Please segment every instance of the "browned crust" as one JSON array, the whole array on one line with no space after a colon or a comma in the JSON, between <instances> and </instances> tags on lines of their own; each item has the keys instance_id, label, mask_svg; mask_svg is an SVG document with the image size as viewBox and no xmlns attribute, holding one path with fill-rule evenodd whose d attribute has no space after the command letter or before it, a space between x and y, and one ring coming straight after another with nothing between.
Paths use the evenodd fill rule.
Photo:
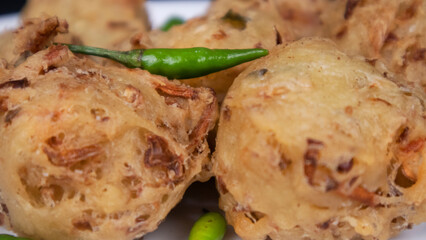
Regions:
<instances>
[{"instance_id":1,"label":"browned crust","mask_svg":"<svg viewBox=\"0 0 426 240\"><path fill-rule=\"evenodd\" d=\"M229 192L223 179L221 176L217 176L216 179L217 179L217 183L218 189L221 194L225 194Z\"/></svg>"},{"instance_id":2,"label":"browned crust","mask_svg":"<svg viewBox=\"0 0 426 240\"><path fill-rule=\"evenodd\" d=\"M12 110L11 110L7 112L5 117L4 121L6 124L6 126L11 124L13 119L16 117L17 117L21 110L21 108L17 108Z\"/></svg>"},{"instance_id":3,"label":"browned crust","mask_svg":"<svg viewBox=\"0 0 426 240\"><path fill-rule=\"evenodd\" d=\"M213 101L209 104L206 107L203 111L202 115L195 128L194 128L189 136L190 141L192 142L191 146L197 145L201 140L208 132L216 109L215 108L217 104L217 98L213 97ZM214 91L211 89L209 89L211 92L213 96L214 96Z\"/></svg>"},{"instance_id":4,"label":"browned crust","mask_svg":"<svg viewBox=\"0 0 426 240\"><path fill-rule=\"evenodd\" d=\"M354 162L353 158L351 159L347 162L342 163L337 166L337 171L340 173L346 173L350 171L352 169Z\"/></svg>"},{"instance_id":5,"label":"browned crust","mask_svg":"<svg viewBox=\"0 0 426 240\"><path fill-rule=\"evenodd\" d=\"M187 99L195 99L197 95L195 91L191 88L183 86L181 86L165 82L167 83L163 84L165 85L159 84L154 88L161 94L166 94L166 95L179 97Z\"/></svg>"},{"instance_id":6,"label":"browned crust","mask_svg":"<svg viewBox=\"0 0 426 240\"><path fill-rule=\"evenodd\" d=\"M318 224L316 226L321 229L324 230L328 229L332 221L330 220L332 219L330 219L326 221Z\"/></svg>"},{"instance_id":7,"label":"browned crust","mask_svg":"<svg viewBox=\"0 0 426 240\"><path fill-rule=\"evenodd\" d=\"M57 62L59 62L56 60L62 56L67 49L67 47L62 45L55 45L50 47L48 52L43 56L44 59L49 61L49 67L52 63Z\"/></svg>"},{"instance_id":8,"label":"browned crust","mask_svg":"<svg viewBox=\"0 0 426 240\"><path fill-rule=\"evenodd\" d=\"M53 37L54 37L59 33L64 33L68 32L68 25L66 21L60 20L56 17L51 17L42 20L36 19L29 19L24 22L23 26L19 28L16 32L16 43L15 52L20 53L27 51L34 53L41 50L49 44Z\"/></svg>"},{"instance_id":9,"label":"browned crust","mask_svg":"<svg viewBox=\"0 0 426 240\"><path fill-rule=\"evenodd\" d=\"M340 39L344 37L344 36L347 32L348 29L346 25L345 25L337 32L335 37L337 38L335 39Z\"/></svg>"},{"instance_id":10,"label":"browned crust","mask_svg":"<svg viewBox=\"0 0 426 240\"><path fill-rule=\"evenodd\" d=\"M177 155L169 149L169 146L165 138L155 135L151 134L146 137L148 148L145 152L144 159L144 163L146 167L151 168L159 168L165 171L173 171L175 174L171 180L174 181L179 181L183 176L184 172L183 161L182 157Z\"/></svg>"},{"instance_id":11,"label":"browned crust","mask_svg":"<svg viewBox=\"0 0 426 240\"><path fill-rule=\"evenodd\" d=\"M355 188L354 189L350 194L346 195L345 196L351 199L362 203L367 205L371 207L374 207L378 205L378 202L374 193L370 192L361 186L359 186Z\"/></svg>"},{"instance_id":12,"label":"browned crust","mask_svg":"<svg viewBox=\"0 0 426 240\"><path fill-rule=\"evenodd\" d=\"M308 138L307 141L307 149L304 155L304 172L309 184L312 185L314 184L314 177L317 166L317 162L320 154L320 150L324 145L322 142L314 139Z\"/></svg>"},{"instance_id":13,"label":"browned crust","mask_svg":"<svg viewBox=\"0 0 426 240\"><path fill-rule=\"evenodd\" d=\"M221 40L227 37L227 34L222 30L220 30L218 31L211 36L216 40Z\"/></svg>"},{"instance_id":14,"label":"browned crust","mask_svg":"<svg viewBox=\"0 0 426 240\"><path fill-rule=\"evenodd\" d=\"M425 57L426 55L426 48L419 48L421 49L416 49L409 54L408 59L415 61L422 61L426 59Z\"/></svg>"},{"instance_id":15,"label":"browned crust","mask_svg":"<svg viewBox=\"0 0 426 240\"><path fill-rule=\"evenodd\" d=\"M90 145L84 147L73 149L62 149L49 147L47 146L43 147L43 151L47 156L49 160L53 165L60 166L69 166L73 164L93 157L97 156L101 153L102 149L99 145Z\"/></svg>"},{"instance_id":16,"label":"browned crust","mask_svg":"<svg viewBox=\"0 0 426 240\"><path fill-rule=\"evenodd\" d=\"M29 82L27 78L24 77L24 78L17 80L10 80L1 84L0 85L0 89L7 88L15 88L13 89L21 88L25 88L29 86Z\"/></svg>"},{"instance_id":17,"label":"browned crust","mask_svg":"<svg viewBox=\"0 0 426 240\"><path fill-rule=\"evenodd\" d=\"M359 0L348 0L346 4L344 16L344 19L347 19L352 15L355 8L358 4L361 1Z\"/></svg>"},{"instance_id":18,"label":"browned crust","mask_svg":"<svg viewBox=\"0 0 426 240\"><path fill-rule=\"evenodd\" d=\"M385 44L388 43L390 43L395 42L399 40L398 36L397 36L392 32L390 32L385 39Z\"/></svg>"},{"instance_id":19,"label":"browned crust","mask_svg":"<svg viewBox=\"0 0 426 240\"><path fill-rule=\"evenodd\" d=\"M5 222L5 215L4 214L0 212L0 226L3 226Z\"/></svg>"},{"instance_id":20,"label":"browned crust","mask_svg":"<svg viewBox=\"0 0 426 240\"><path fill-rule=\"evenodd\" d=\"M368 100L379 102L381 102L387 105L388 106L392 106L392 104L385 100L380 98L371 98Z\"/></svg>"},{"instance_id":21,"label":"browned crust","mask_svg":"<svg viewBox=\"0 0 426 240\"><path fill-rule=\"evenodd\" d=\"M8 111L7 101L8 97L6 96L0 96L0 113Z\"/></svg>"},{"instance_id":22,"label":"browned crust","mask_svg":"<svg viewBox=\"0 0 426 240\"><path fill-rule=\"evenodd\" d=\"M229 107L230 106L225 105L227 106L224 106L222 113L222 115L223 119L229 121L231 118L232 112Z\"/></svg>"},{"instance_id":23,"label":"browned crust","mask_svg":"<svg viewBox=\"0 0 426 240\"><path fill-rule=\"evenodd\" d=\"M283 42L282 37L278 30L276 26L274 26L275 31L276 35L276 45L281 45Z\"/></svg>"},{"instance_id":24,"label":"browned crust","mask_svg":"<svg viewBox=\"0 0 426 240\"><path fill-rule=\"evenodd\" d=\"M73 219L72 224L77 230L84 231L93 231L92 227L89 221L85 220L83 220L77 219L79 220L74 220Z\"/></svg>"},{"instance_id":25,"label":"browned crust","mask_svg":"<svg viewBox=\"0 0 426 240\"><path fill-rule=\"evenodd\" d=\"M421 9L420 5L422 1L423 0L417 0L419 1L415 1L401 14L400 14L397 16L399 20L405 21L410 19L414 17L416 15L417 11Z\"/></svg>"},{"instance_id":26,"label":"browned crust","mask_svg":"<svg viewBox=\"0 0 426 240\"><path fill-rule=\"evenodd\" d=\"M407 138L410 131L409 127L405 127L399 135L399 136L396 142L399 143L404 142Z\"/></svg>"},{"instance_id":27,"label":"browned crust","mask_svg":"<svg viewBox=\"0 0 426 240\"><path fill-rule=\"evenodd\" d=\"M417 139L410 141L407 145L401 146L400 150L406 153L413 152L419 152L423 147L426 140L425 138L417 138Z\"/></svg>"}]
</instances>

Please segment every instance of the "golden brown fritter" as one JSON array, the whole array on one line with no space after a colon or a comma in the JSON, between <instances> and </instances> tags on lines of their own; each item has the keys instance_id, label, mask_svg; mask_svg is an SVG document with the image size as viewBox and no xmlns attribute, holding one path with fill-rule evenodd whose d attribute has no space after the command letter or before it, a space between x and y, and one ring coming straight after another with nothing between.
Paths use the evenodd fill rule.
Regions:
<instances>
[{"instance_id":1,"label":"golden brown fritter","mask_svg":"<svg viewBox=\"0 0 426 240\"><path fill-rule=\"evenodd\" d=\"M322 14L321 19L324 22L323 35L333 39L343 51L350 55L361 55L367 57L368 59L380 57L380 51L384 43L387 34L392 24L400 2L402 0L368 0L364 1L354 0L337 0Z\"/></svg>"},{"instance_id":2,"label":"golden brown fritter","mask_svg":"<svg viewBox=\"0 0 426 240\"><path fill-rule=\"evenodd\" d=\"M371 60L382 73L386 74L395 79L402 79L404 83L414 88L422 89L426 94L426 1L422 0L340 0L332 2L329 8L320 16L323 23L322 36L329 37L333 39L338 45L341 50L351 55L362 55Z\"/></svg>"},{"instance_id":3,"label":"golden brown fritter","mask_svg":"<svg viewBox=\"0 0 426 240\"><path fill-rule=\"evenodd\" d=\"M213 170L217 177L218 187L221 194L220 205L225 212L228 221L243 239L309 239L314 240L337 239L387 239L400 231L425 220L426 198L425 188L426 184L426 119L424 101L405 88L397 85L384 77L366 62L354 59L337 50L336 46L328 40L314 39L304 39L284 47L278 47L268 56L256 62L239 75L230 89L222 105Z\"/></svg>"},{"instance_id":4,"label":"golden brown fritter","mask_svg":"<svg viewBox=\"0 0 426 240\"><path fill-rule=\"evenodd\" d=\"M406 81L404 83L416 88L421 88L425 94L426 92L426 1L414 0L401 3L394 21L394 25L390 30L386 37L381 53L382 58L375 64L379 67L382 61L392 72L396 74L395 78L402 78Z\"/></svg>"},{"instance_id":5,"label":"golden brown fritter","mask_svg":"<svg viewBox=\"0 0 426 240\"><path fill-rule=\"evenodd\" d=\"M295 34L295 39L299 39L302 37L314 36L319 34L322 24L320 16L331 4L332 0L270 0L275 2L277 8L283 20L290 24L292 29Z\"/></svg>"},{"instance_id":6,"label":"golden brown fritter","mask_svg":"<svg viewBox=\"0 0 426 240\"><path fill-rule=\"evenodd\" d=\"M22 19L40 17L46 14L52 16L57 16L66 20L70 26L70 32L74 38L79 39L83 44L91 46L106 48L111 48L119 50L123 47L123 42L127 42L130 37L137 31L143 31L148 29L149 25L144 7L144 0L92 0L88 1L84 0L29 0L22 13ZM64 42L70 39L69 37L65 39L59 38L56 40Z\"/></svg>"},{"instance_id":7,"label":"golden brown fritter","mask_svg":"<svg viewBox=\"0 0 426 240\"><path fill-rule=\"evenodd\" d=\"M18 234L36 239L52 240L57 239L134 239L154 230L181 198L189 184L198 180L205 180L211 175L205 170L210 169L209 150L205 137L214 124L217 114L217 103L213 91L205 88L193 88L169 81L163 77L152 75L142 70L100 66L87 59L79 59L63 46L53 46L30 57L15 69L0 71L0 193L3 206L8 207L7 215L13 227Z\"/></svg>"},{"instance_id":8,"label":"golden brown fritter","mask_svg":"<svg viewBox=\"0 0 426 240\"><path fill-rule=\"evenodd\" d=\"M287 42L293 39L293 34L285 22L282 21L272 2L260 0L238 1L218 0L213 2L208 14L204 17L192 19L182 25L171 28L168 32L154 31L149 34L152 41L152 47L169 47L174 48L197 47L220 48L263 48L270 49L274 46L283 42ZM222 100L233 80L240 72L246 68L249 64L243 64L230 69L226 70L203 77L182 81L192 86L205 86L213 88L218 95L218 99Z\"/></svg>"}]
</instances>

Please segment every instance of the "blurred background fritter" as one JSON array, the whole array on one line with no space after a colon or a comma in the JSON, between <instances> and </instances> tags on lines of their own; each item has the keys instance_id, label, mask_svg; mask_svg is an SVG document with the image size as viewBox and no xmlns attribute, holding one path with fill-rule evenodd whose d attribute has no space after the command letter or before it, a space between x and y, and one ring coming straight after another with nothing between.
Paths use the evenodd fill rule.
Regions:
<instances>
[{"instance_id":1,"label":"blurred background fritter","mask_svg":"<svg viewBox=\"0 0 426 240\"><path fill-rule=\"evenodd\" d=\"M290 24L292 29L295 34L295 38L298 39L305 37L314 36L318 34L323 24L320 17L323 12L328 8L333 1L325 0L273 0L280 15L282 19Z\"/></svg>"},{"instance_id":2,"label":"blurred background fritter","mask_svg":"<svg viewBox=\"0 0 426 240\"><path fill-rule=\"evenodd\" d=\"M150 25L147 16L144 5L144 0L92 0L88 1L84 0L28 0L21 14L22 19L41 17L45 15L58 17L66 20L70 26L70 31L72 35L74 43L79 43L91 46L106 48L110 48L120 50L122 43L130 38L135 32L148 30Z\"/></svg>"},{"instance_id":3,"label":"blurred background fritter","mask_svg":"<svg viewBox=\"0 0 426 240\"><path fill-rule=\"evenodd\" d=\"M24 20L22 26L15 30L6 32L0 35L0 43L2 43L0 47L0 56L6 63L6 67L10 68L22 62L26 57L43 49L52 44L53 39L60 33L64 34L68 32L68 22L55 16L54 17L34 18Z\"/></svg>"},{"instance_id":4,"label":"blurred background fritter","mask_svg":"<svg viewBox=\"0 0 426 240\"><path fill-rule=\"evenodd\" d=\"M209 179L210 173L209 149L205 139L208 131L214 126L217 115L217 103L213 91L205 88L193 88L172 82L161 76L154 76L143 70L99 66L87 58L77 58L64 46L52 46L29 57L17 67L0 71L0 195L2 209L10 222L13 230L20 235L39 240L72 239L134 239L154 230L171 210L181 199L187 187L194 181Z\"/></svg>"},{"instance_id":5,"label":"blurred background fritter","mask_svg":"<svg viewBox=\"0 0 426 240\"><path fill-rule=\"evenodd\" d=\"M426 220L426 195L425 191L426 177L426 129L424 99L416 97L411 91L385 78L367 62L351 58L339 51L330 40L303 39L285 46L277 47L269 55L251 65L235 79L222 105L213 167L220 195L220 206L226 213L227 220L243 239L311 239L315 240L336 239L388 239L403 230Z\"/></svg>"},{"instance_id":6,"label":"blurred background fritter","mask_svg":"<svg viewBox=\"0 0 426 240\"><path fill-rule=\"evenodd\" d=\"M400 82L421 90L426 94L426 1L422 0L349 0L347 1L341 0L330 2L329 6L321 15L321 20L323 24L321 36L330 38L337 43L341 50L351 55L361 55L367 58L384 74L386 74Z\"/></svg>"}]
</instances>

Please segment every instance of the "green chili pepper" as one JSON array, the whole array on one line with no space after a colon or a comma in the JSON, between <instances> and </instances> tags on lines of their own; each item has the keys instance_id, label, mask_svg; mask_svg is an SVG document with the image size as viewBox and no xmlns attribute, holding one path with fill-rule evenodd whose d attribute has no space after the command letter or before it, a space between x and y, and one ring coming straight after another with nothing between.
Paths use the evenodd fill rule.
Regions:
<instances>
[{"instance_id":1,"label":"green chili pepper","mask_svg":"<svg viewBox=\"0 0 426 240\"><path fill-rule=\"evenodd\" d=\"M174 17L172 17L168 19L160 29L163 31L167 31L174 26L183 24L184 22L185 21L181 18L176 16Z\"/></svg>"},{"instance_id":2,"label":"green chili pepper","mask_svg":"<svg viewBox=\"0 0 426 240\"><path fill-rule=\"evenodd\" d=\"M221 214L214 212L209 212L200 217L196 222L192 228L189 236L188 240L220 240L224 237L226 230L226 222L224 218Z\"/></svg>"},{"instance_id":3,"label":"green chili pepper","mask_svg":"<svg viewBox=\"0 0 426 240\"><path fill-rule=\"evenodd\" d=\"M229 68L264 56L268 54L268 50L264 49L211 49L199 47L193 48L170 49L164 48L142 49L138 49L127 51L116 51L92 47L66 44L62 44L67 46L72 52L104 57L114 60L130 68L140 68L149 71L150 73L165 76L171 79L185 79L198 77Z\"/></svg>"},{"instance_id":4,"label":"green chili pepper","mask_svg":"<svg viewBox=\"0 0 426 240\"><path fill-rule=\"evenodd\" d=\"M0 240L30 240L26 238L15 237L10 235L3 234L0 234Z\"/></svg>"}]
</instances>

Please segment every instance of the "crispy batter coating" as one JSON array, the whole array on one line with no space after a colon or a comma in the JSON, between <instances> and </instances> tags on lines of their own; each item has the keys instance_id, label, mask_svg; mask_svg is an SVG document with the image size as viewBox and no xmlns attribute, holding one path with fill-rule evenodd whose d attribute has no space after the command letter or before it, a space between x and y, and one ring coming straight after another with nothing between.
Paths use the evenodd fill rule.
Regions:
<instances>
[{"instance_id":1,"label":"crispy batter coating","mask_svg":"<svg viewBox=\"0 0 426 240\"><path fill-rule=\"evenodd\" d=\"M83 44L96 47L111 48L119 50L123 47L123 42L128 42L128 39L137 31L143 31L148 29L149 25L144 7L144 0L92 0L88 1L84 0L29 0L23 10L22 15L22 19L40 17L46 14L52 16L57 16L66 20L70 25L70 32L74 38L76 38ZM64 38L61 37L56 40L69 43L70 37Z\"/></svg>"},{"instance_id":2,"label":"crispy batter coating","mask_svg":"<svg viewBox=\"0 0 426 240\"><path fill-rule=\"evenodd\" d=\"M204 88L191 88L141 70L99 66L88 59L79 59L63 46L53 46L30 57L15 69L0 71L0 176L0 192L3 211L10 221L15 232L36 239L52 240L57 239L134 239L154 230L181 198L187 187L194 181L207 179L210 175L209 149L205 137L214 124L217 114L217 102L212 90Z\"/></svg>"},{"instance_id":3,"label":"crispy batter coating","mask_svg":"<svg viewBox=\"0 0 426 240\"><path fill-rule=\"evenodd\" d=\"M314 240L337 239L387 239L400 231L425 220L426 194L424 190L426 186L426 116L424 106L424 99L416 97L413 93L384 77L365 61L353 59L338 50L329 40L305 39L283 47L277 47L268 57L256 62L239 75L230 89L222 105L213 170L217 178L218 188L221 194L220 204L229 222L243 239L309 239Z\"/></svg>"},{"instance_id":4,"label":"crispy batter coating","mask_svg":"<svg viewBox=\"0 0 426 240\"><path fill-rule=\"evenodd\" d=\"M213 2L208 14L204 17L192 19L182 25L174 27L167 32L156 31L150 32L150 37L153 47L170 47L174 48L195 47L222 48L263 48L270 49L276 45L293 40L293 34L288 25L281 19L272 2L260 0L239 1L218 0ZM243 64L230 69L199 78L183 81L192 86L205 86L213 88L218 95L218 99L222 100L233 80L240 72L246 68L249 64Z\"/></svg>"},{"instance_id":5,"label":"crispy batter coating","mask_svg":"<svg viewBox=\"0 0 426 240\"><path fill-rule=\"evenodd\" d=\"M426 1L422 0L337 0L339 1L329 2L330 6L321 14L321 21L324 23L321 35L332 38L338 45L341 50L351 55L355 55L360 54L371 60L382 73L388 75L397 81L401 81L413 88L422 89L426 94Z\"/></svg>"}]
</instances>

